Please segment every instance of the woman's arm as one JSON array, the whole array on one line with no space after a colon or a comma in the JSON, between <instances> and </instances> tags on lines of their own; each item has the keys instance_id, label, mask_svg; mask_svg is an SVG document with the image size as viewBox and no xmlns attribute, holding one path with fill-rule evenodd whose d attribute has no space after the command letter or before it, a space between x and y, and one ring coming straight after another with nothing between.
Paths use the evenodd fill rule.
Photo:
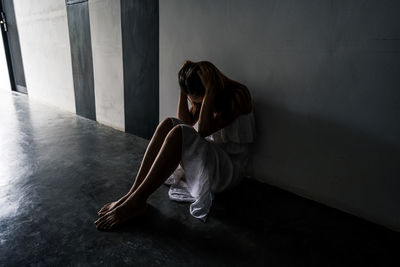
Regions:
<instances>
[{"instance_id":1,"label":"woman's arm","mask_svg":"<svg viewBox=\"0 0 400 267\"><path fill-rule=\"evenodd\" d=\"M211 89L206 89L206 91L202 104L200 111L199 118L198 130L199 134L203 137L205 137L213 133L213 129L217 128L216 127L216 122L214 116L214 110L216 95L214 88L209 88Z\"/></svg>"},{"instance_id":2,"label":"woman's arm","mask_svg":"<svg viewBox=\"0 0 400 267\"><path fill-rule=\"evenodd\" d=\"M211 69L204 65L201 65L198 73L200 77L205 88L205 96L204 96L199 116L199 123L198 132L202 137L206 137L224 127L232 122L234 120L225 120L218 116L214 116L215 107L216 101L216 97L219 90L221 90L220 86L221 85L217 82L219 78L217 73Z\"/></svg>"},{"instance_id":3,"label":"woman's arm","mask_svg":"<svg viewBox=\"0 0 400 267\"><path fill-rule=\"evenodd\" d=\"M198 73L205 88L205 94L199 116L199 124L198 131L201 136L205 137L225 127L234 121L239 115L249 113L252 109L250 93L246 87L241 85L234 89L231 105L231 118L225 119L220 116L214 116L214 109L216 102L216 96L219 90L221 90L220 85L217 81L220 77L217 76L218 74L203 65Z\"/></svg>"},{"instance_id":4,"label":"woman's arm","mask_svg":"<svg viewBox=\"0 0 400 267\"><path fill-rule=\"evenodd\" d=\"M188 99L186 94L181 90L180 91L180 96L178 106L177 114L178 118L182 120L185 124L191 125L193 126L197 121L199 116L200 110L200 106L192 103L190 110L189 111L188 103Z\"/></svg>"}]
</instances>

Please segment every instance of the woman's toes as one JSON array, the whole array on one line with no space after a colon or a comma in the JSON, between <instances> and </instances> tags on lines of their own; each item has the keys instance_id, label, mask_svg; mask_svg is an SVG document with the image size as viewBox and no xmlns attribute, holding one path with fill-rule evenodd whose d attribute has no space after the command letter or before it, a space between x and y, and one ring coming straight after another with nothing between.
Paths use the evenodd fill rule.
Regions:
<instances>
[{"instance_id":1,"label":"woman's toes","mask_svg":"<svg viewBox=\"0 0 400 267\"><path fill-rule=\"evenodd\" d=\"M100 216L101 216L107 213L109 211L107 210L101 210L103 211L99 211L98 214Z\"/></svg>"},{"instance_id":2,"label":"woman's toes","mask_svg":"<svg viewBox=\"0 0 400 267\"><path fill-rule=\"evenodd\" d=\"M114 211L111 211L102 216L95 222L96 226L97 229L102 230L109 230L111 229L111 225L116 225L117 219Z\"/></svg>"},{"instance_id":3,"label":"woman's toes","mask_svg":"<svg viewBox=\"0 0 400 267\"><path fill-rule=\"evenodd\" d=\"M141 216L147 209L147 204L142 205L137 205L133 206L129 205L122 205L114 208L103 214L100 214L100 218L95 221L96 228L100 230L109 230L113 229L117 227L121 224L136 217Z\"/></svg>"},{"instance_id":4,"label":"woman's toes","mask_svg":"<svg viewBox=\"0 0 400 267\"><path fill-rule=\"evenodd\" d=\"M103 207L102 209L98 211L98 215L100 215L104 213L105 211L105 210Z\"/></svg>"},{"instance_id":5,"label":"woman's toes","mask_svg":"<svg viewBox=\"0 0 400 267\"><path fill-rule=\"evenodd\" d=\"M97 228L102 221L101 218L98 219L94 222L96 226Z\"/></svg>"},{"instance_id":6,"label":"woman's toes","mask_svg":"<svg viewBox=\"0 0 400 267\"><path fill-rule=\"evenodd\" d=\"M115 223L117 221L114 219L115 218L111 219L108 221L107 222L104 227L104 229L112 229L111 225Z\"/></svg>"},{"instance_id":7,"label":"woman's toes","mask_svg":"<svg viewBox=\"0 0 400 267\"><path fill-rule=\"evenodd\" d=\"M95 221L96 227L98 228L102 226L107 219L108 218L107 214L106 214L102 216Z\"/></svg>"},{"instance_id":8,"label":"woman's toes","mask_svg":"<svg viewBox=\"0 0 400 267\"><path fill-rule=\"evenodd\" d=\"M101 210L97 213L100 215L100 214L104 214L108 212L108 208L105 208Z\"/></svg>"},{"instance_id":9,"label":"woman's toes","mask_svg":"<svg viewBox=\"0 0 400 267\"><path fill-rule=\"evenodd\" d=\"M101 220L97 226L98 229L104 229L104 225L105 225L107 221L106 218L102 220Z\"/></svg>"},{"instance_id":10,"label":"woman's toes","mask_svg":"<svg viewBox=\"0 0 400 267\"><path fill-rule=\"evenodd\" d=\"M100 209L98 213L100 216L101 213L105 213L108 209L111 204L112 203L109 203L105 205L104 204L103 208Z\"/></svg>"},{"instance_id":11,"label":"woman's toes","mask_svg":"<svg viewBox=\"0 0 400 267\"><path fill-rule=\"evenodd\" d=\"M101 229L108 229L108 227L107 227L111 220L111 218L108 218L101 227L103 228Z\"/></svg>"}]
</instances>

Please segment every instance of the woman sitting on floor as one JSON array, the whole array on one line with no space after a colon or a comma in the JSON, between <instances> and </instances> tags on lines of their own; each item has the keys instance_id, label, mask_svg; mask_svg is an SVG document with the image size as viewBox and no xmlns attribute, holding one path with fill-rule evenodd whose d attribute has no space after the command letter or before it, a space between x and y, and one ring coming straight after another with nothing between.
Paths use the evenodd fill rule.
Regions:
<instances>
[{"instance_id":1,"label":"woman sitting on floor","mask_svg":"<svg viewBox=\"0 0 400 267\"><path fill-rule=\"evenodd\" d=\"M243 177L248 158L248 147L255 137L255 131L251 96L247 88L243 85L226 77L211 63L206 61L196 62L186 61L178 73L180 89L180 97L178 107L178 118L167 118L159 124L148 146L133 185L129 192L117 201L107 204L98 212L99 218L95 223L97 228L101 230L110 230L125 222L143 214L147 210L147 198L164 182L171 185L169 192L169 196L172 200L193 202L190 206L190 213L195 217L204 221L211 207L214 194L233 187L239 183ZM198 132L192 127L198 121ZM188 99L192 105L189 110Z\"/></svg>"}]
</instances>

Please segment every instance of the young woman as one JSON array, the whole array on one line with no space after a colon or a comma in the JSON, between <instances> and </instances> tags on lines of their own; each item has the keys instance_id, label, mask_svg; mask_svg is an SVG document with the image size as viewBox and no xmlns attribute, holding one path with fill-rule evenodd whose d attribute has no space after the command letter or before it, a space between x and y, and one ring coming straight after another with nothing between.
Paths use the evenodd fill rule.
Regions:
<instances>
[{"instance_id":1,"label":"young woman","mask_svg":"<svg viewBox=\"0 0 400 267\"><path fill-rule=\"evenodd\" d=\"M129 192L117 201L105 205L98 213L99 219L95 221L96 227L101 230L110 230L125 222L143 214L147 208L146 199L163 183L171 184L169 195L172 200L193 202L190 206L190 212L194 217L205 220L212 204L213 194L230 188L238 184L243 177L248 158L248 147L255 137L255 131L251 96L247 88L243 85L226 77L211 63L206 61L196 62L186 61L179 72L180 97L178 107L178 118L167 118L159 124L148 146L133 185ZM198 122L198 131L191 127ZM189 110L188 101L192 104Z\"/></svg>"}]
</instances>

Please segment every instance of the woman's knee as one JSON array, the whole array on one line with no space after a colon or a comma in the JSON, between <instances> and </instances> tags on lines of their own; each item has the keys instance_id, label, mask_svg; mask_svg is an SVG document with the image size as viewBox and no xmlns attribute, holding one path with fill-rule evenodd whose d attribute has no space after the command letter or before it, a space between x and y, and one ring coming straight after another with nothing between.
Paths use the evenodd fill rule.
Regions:
<instances>
[{"instance_id":1,"label":"woman's knee","mask_svg":"<svg viewBox=\"0 0 400 267\"><path fill-rule=\"evenodd\" d=\"M168 117L161 122L159 124L157 127L157 132L164 132L166 134L174 127L174 123L173 118Z\"/></svg>"},{"instance_id":2,"label":"woman's knee","mask_svg":"<svg viewBox=\"0 0 400 267\"><path fill-rule=\"evenodd\" d=\"M183 125L176 125L170 130L165 139L165 142L170 143L181 143L182 141L182 129Z\"/></svg>"},{"instance_id":3,"label":"woman's knee","mask_svg":"<svg viewBox=\"0 0 400 267\"><path fill-rule=\"evenodd\" d=\"M159 127L162 126L168 126L168 128L172 129L173 127L177 125L183 124L185 123L181 120L177 118L173 117L168 117L163 120L163 121L159 123Z\"/></svg>"},{"instance_id":4,"label":"woman's knee","mask_svg":"<svg viewBox=\"0 0 400 267\"><path fill-rule=\"evenodd\" d=\"M175 138L176 136L180 136L181 138L182 134L182 129L183 125L175 125L169 132L167 136L167 139Z\"/></svg>"}]
</instances>

